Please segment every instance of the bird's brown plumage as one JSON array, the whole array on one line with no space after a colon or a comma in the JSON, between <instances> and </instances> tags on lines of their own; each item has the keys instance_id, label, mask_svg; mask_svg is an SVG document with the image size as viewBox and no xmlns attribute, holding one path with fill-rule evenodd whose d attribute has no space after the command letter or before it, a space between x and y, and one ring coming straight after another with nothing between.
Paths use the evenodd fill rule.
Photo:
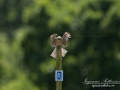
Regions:
<instances>
[{"instance_id":1,"label":"bird's brown plumage","mask_svg":"<svg viewBox=\"0 0 120 90\"><path fill-rule=\"evenodd\" d=\"M62 45L66 46L68 42L68 39L72 37L71 36L69 32L65 32L63 35L62 40Z\"/></svg>"},{"instance_id":2,"label":"bird's brown plumage","mask_svg":"<svg viewBox=\"0 0 120 90\"><path fill-rule=\"evenodd\" d=\"M65 32L63 35L63 37L59 36L56 35L58 34L54 34L50 36L51 40L51 46L54 47L55 47L55 48L51 55L52 57L56 58L56 47L61 46L59 47L66 46L67 46L68 40L70 37L71 39L71 36L69 32ZM64 58L65 55L68 51L62 48L62 55Z\"/></svg>"},{"instance_id":3,"label":"bird's brown plumage","mask_svg":"<svg viewBox=\"0 0 120 90\"><path fill-rule=\"evenodd\" d=\"M57 34L54 34L50 36L51 42L51 46L54 47L56 46L56 42L57 38L56 39Z\"/></svg>"}]
</instances>

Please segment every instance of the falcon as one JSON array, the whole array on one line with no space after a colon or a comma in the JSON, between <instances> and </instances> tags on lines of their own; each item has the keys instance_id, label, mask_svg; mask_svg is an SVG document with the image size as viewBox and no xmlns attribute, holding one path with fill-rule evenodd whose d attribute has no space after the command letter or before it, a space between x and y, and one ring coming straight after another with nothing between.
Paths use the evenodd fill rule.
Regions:
<instances>
[{"instance_id":1,"label":"falcon","mask_svg":"<svg viewBox=\"0 0 120 90\"><path fill-rule=\"evenodd\" d=\"M71 36L69 32L65 32L63 35L63 37L59 36L56 35L58 34L53 34L50 36L51 42L51 46L54 47L55 47L55 48L51 55L49 55L55 58L56 58L56 52L57 54L56 49L57 47L61 47L61 51L62 49L61 54L63 58L68 51L62 48L62 46L67 46L68 40L70 37L71 39Z\"/></svg>"}]
</instances>

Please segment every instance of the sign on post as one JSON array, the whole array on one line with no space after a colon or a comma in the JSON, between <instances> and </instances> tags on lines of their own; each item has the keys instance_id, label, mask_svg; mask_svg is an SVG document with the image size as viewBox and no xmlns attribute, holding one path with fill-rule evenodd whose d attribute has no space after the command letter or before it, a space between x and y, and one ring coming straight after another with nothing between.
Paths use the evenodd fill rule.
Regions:
<instances>
[{"instance_id":1,"label":"sign on post","mask_svg":"<svg viewBox=\"0 0 120 90\"><path fill-rule=\"evenodd\" d=\"M56 70L55 73L55 81L63 81L63 70Z\"/></svg>"}]
</instances>

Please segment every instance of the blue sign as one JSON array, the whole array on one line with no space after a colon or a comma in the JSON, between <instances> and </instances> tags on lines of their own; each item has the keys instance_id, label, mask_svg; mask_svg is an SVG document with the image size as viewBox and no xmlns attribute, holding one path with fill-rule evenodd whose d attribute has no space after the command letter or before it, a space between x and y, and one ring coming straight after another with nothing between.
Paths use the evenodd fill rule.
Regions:
<instances>
[{"instance_id":1,"label":"blue sign","mask_svg":"<svg viewBox=\"0 0 120 90\"><path fill-rule=\"evenodd\" d=\"M55 73L55 81L63 81L63 70L56 70Z\"/></svg>"}]
</instances>

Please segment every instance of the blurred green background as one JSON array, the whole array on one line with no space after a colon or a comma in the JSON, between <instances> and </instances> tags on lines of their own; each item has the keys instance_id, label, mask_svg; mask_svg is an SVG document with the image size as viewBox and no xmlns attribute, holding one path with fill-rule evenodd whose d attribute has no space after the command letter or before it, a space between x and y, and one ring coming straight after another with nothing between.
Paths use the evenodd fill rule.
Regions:
<instances>
[{"instance_id":1,"label":"blurred green background","mask_svg":"<svg viewBox=\"0 0 120 90\"><path fill-rule=\"evenodd\" d=\"M72 36L68 43L68 46L64 48L68 51L67 56L63 58L63 67L64 73L63 90L120 90L120 84L115 86L114 88L94 88L90 85L86 85L82 83L87 78L92 81L99 81L108 78L108 79L120 81L120 0L0 0L0 90L55 90L56 86L54 75L55 67L56 60L50 56L50 55L54 49L50 45L50 35L56 33L62 36L65 31L70 32Z\"/></svg>"}]
</instances>

